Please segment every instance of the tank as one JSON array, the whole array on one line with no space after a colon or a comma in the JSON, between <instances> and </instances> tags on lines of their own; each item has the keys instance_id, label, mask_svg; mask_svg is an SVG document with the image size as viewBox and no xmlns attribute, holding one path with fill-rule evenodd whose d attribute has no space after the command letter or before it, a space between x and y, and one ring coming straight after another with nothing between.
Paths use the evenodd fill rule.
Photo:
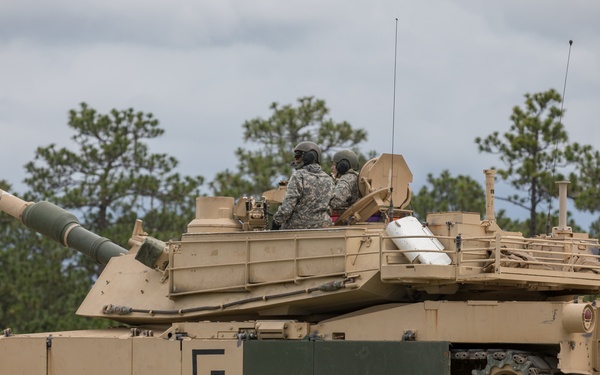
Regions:
<instances>
[{"instance_id":1,"label":"tank","mask_svg":"<svg viewBox=\"0 0 600 375\"><path fill-rule=\"evenodd\" d=\"M494 170L486 170L486 213L452 212L429 213L425 222L417 221L410 208L412 174L402 155L383 154L365 164L358 177L362 198L337 218L333 226L321 229L269 230L269 215L285 196L285 184L264 193L262 197L197 197L196 214L179 240L162 241L146 234L141 221L136 221L127 250L82 228L74 216L48 202L30 203L0 190L0 209L35 230L106 265L77 312L80 316L109 319L122 323L117 329L13 334L7 326L0 338L0 367L5 374L177 374L212 375L235 374L437 374L465 375L600 374L597 303L587 302L581 297L600 293L598 241L583 233L575 233L566 224L567 182L558 182L560 207L559 224L550 233L529 238L500 229L494 217Z\"/></svg>"}]
</instances>

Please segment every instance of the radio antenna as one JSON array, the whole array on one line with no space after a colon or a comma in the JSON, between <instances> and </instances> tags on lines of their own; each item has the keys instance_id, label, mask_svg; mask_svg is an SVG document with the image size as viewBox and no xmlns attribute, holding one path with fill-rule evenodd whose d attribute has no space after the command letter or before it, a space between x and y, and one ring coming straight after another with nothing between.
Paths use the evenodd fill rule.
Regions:
<instances>
[{"instance_id":1,"label":"radio antenna","mask_svg":"<svg viewBox=\"0 0 600 375\"><path fill-rule=\"evenodd\" d=\"M392 121L392 126L391 149L392 157L390 175L390 199L388 217L388 222L393 221L394 206L393 205L393 188L394 156L394 151L395 129L395 119L396 97L396 78L397 56L397 50L398 28L398 18L395 18L395 26L394 59L393 82L393 98Z\"/></svg>"},{"instance_id":2,"label":"radio antenna","mask_svg":"<svg viewBox=\"0 0 600 375\"><path fill-rule=\"evenodd\" d=\"M562 124L562 119L564 102L565 98L566 87L570 61L571 49L574 40L569 40L569 47L565 75L561 103L559 119L559 123ZM549 196L548 198L549 202L548 203L548 210L546 224L546 234L549 235L550 233L550 219L552 202ZM556 156L554 159L554 163L552 173L554 177L556 170ZM556 140L555 145L555 152L558 148L558 143Z\"/></svg>"}]
</instances>

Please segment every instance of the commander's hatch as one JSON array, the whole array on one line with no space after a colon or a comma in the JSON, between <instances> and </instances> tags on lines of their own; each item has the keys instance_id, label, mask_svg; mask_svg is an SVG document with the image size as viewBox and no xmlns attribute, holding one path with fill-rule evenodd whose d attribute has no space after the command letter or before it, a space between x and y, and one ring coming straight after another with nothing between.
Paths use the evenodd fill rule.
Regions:
<instances>
[{"instance_id":1,"label":"commander's hatch","mask_svg":"<svg viewBox=\"0 0 600 375\"><path fill-rule=\"evenodd\" d=\"M369 160L360 171L358 178L359 191L362 198L342 213L335 222L335 226L348 225L369 221L375 215L379 215L382 219L389 216L396 218L407 216L412 212L404 209L409 205L412 195L410 187L413 177L412 173L402 155L383 154L379 157ZM389 215L390 205L393 209L393 214Z\"/></svg>"},{"instance_id":2,"label":"commander's hatch","mask_svg":"<svg viewBox=\"0 0 600 375\"><path fill-rule=\"evenodd\" d=\"M409 185L413 180L413 176L405 160L402 155L394 154L382 154L380 157L369 160L360 171L358 179L360 195L364 197L376 191L386 188L388 189L393 188L391 197L395 207L400 208L406 208L410 202L411 194Z\"/></svg>"}]
</instances>

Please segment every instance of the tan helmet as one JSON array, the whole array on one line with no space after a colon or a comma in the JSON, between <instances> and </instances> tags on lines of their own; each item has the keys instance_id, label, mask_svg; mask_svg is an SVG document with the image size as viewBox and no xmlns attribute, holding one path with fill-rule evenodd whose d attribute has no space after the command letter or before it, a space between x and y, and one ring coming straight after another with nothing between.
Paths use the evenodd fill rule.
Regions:
<instances>
[{"instance_id":1,"label":"tan helmet","mask_svg":"<svg viewBox=\"0 0 600 375\"><path fill-rule=\"evenodd\" d=\"M332 160L336 165L336 169L339 174L345 174L348 170L352 169L358 172L359 168L359 161L357 155L353 151L349 150L340 150L334 154Z\"/></svg>"},{"instance_id":2,"label":"tan helmet","mask_svg":"<svg viewBox=\"0 0 600 375\"><path fill-rule=\"evenodd\" d=\"M298 144L294 149L295 154L301 151L302 155L302 160L304 165L308 165L314 163L318 164L322 161L321 153L321 149L316 143L308 141L303 141Z\"/></svg>"}]
</instances>

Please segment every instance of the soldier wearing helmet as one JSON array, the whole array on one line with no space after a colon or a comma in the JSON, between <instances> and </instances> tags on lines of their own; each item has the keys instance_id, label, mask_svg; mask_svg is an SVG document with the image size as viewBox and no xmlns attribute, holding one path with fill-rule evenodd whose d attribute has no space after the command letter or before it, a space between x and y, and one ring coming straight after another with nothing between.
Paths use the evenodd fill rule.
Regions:
<instances>
[{"instance_id":1,"label":"soldier wearing helmet","mask_svg":"<svg viewBox=\"0 0 600 375\"><path fill-rule=\"evenodd\" d=\"M334 194L330 204L332 211L341 211L345 210L355 203L360 198L358 186L358 175L359 163L357 155L352 150L341 150L334 154L333 159L332 173L336 179L336 184L334 190Z\"/></svg>"},{"instance_id":2,"label":"soldier wearing helmet","mask_svg":"<svg viewBox=\"0 0 600 375\"><path fill-rule=\"evenodd\" d=\"M331 225L331 219L328 213L329 203L333 195L334 183L330 176L325 173L320 166L321 156L321 150L319 146L312 142L305 141L298 144L294 150L294 161L292 165L296 170L292 175L287 186L286 194L281 205L273 217L273 229L294 229L319 228Z\"/></svg>"}]
</instances>

